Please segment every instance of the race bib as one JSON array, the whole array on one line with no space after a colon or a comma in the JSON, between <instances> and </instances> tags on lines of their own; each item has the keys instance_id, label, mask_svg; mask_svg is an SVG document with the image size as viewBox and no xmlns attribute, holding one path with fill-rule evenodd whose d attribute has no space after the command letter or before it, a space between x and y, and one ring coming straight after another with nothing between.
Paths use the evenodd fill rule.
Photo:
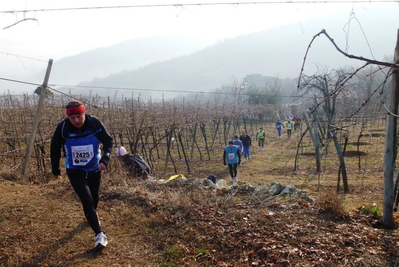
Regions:
<instances>
[{"instance_id":1,"label":"race bib","mask_svg":"<svg viewBox=\"0 0 399 267\"><path fill-rule=\"evenodd\" d=\"M235 154L233 153L228 153L228 158L229 160L233 160L235 156Z\"/></svg>"},{"instance_id":2,"label":"race bib","mask_svg":"<svg viewBox=\"0 0 399 267\"><path fill-rule=\"evenodd\" d=\"M76 166L85 166L94 156L93 145L86 145L82 146L71 146L72 157L73 165Z\"/></svg>"}]
</instances>

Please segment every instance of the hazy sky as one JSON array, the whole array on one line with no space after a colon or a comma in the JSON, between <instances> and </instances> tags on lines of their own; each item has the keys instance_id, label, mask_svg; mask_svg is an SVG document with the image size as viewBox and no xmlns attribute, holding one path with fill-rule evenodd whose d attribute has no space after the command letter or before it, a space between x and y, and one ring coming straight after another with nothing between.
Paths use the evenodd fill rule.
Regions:
<instances>
[{"instance_id":1,"label":"hazy sky","mask_svg":"<svg viewBox=\"0 0 399 267\"><path fill-rule=\"evenodd\" d=\"M233 37L243 34L265 30L284 24L300 23L313 17L322 16L339 11L346 11L349 17L351 10L367 9L390 6L398 9L398 3L393 2L377 3L350 1L273 1L223 0L94 0L65 1L52 0L15 0L11 1L2 1L0 13L0 59L2 63L0 69L1 77L17 78L15 73L37 71L37 64L40 64L40 69L45 69L47 60L51 58L55 60L71 55L100 47L109 46L127 40L143 37L163 34L178 33L197 38L204 38L215 41ZM29 58L43 60L36 61ZM100 7L93 9L88 7Z\"/></svg>"},{"instance_id":2,"label":"hazy sky","mask_svg":"<svg viewBox=\"0 0 399 267\"><path fill-rule=\"evenodd\" d=\"M1 33L0 38L2 42L0 52L16 53L43 59L54 58L59 58L99 47L108 46L126 40L141 37L172 33L182 33L190 36L214 40L232 37L242 34L264 30L283 24L299 23L303 20L345 9L349 14L352 8L369 8L386 5L399 5L392 3L355 3L349 0L347 4L340 0L338 4L331 1L322 1L316 4L309 4L310 1L301 1L307 3L295 4L290 4L291 1L272 1L277 4L264 4L268 1L263 1L259 4L243 4L249 1L205 0L164 0L160 1L142 0L115 0L111 1L97 0L64 1L44 0L15 0L11 1L2 1L1 7L0 20ZM78 10L50 11L41 11L6 13L4 11L63 9L66 8L83 8ZM82 9L89 7L106 7L136 6L132 7L105 9ZM212 3L228 3L237 2L242 4L206 5ZM177 6L153 7L148 6L160 4L167 5L175 4ZM24 19L29 19L6 29L2 29ZM197 3L202 3L202 5L188 5Z\"/></svg>"}]
</instances>

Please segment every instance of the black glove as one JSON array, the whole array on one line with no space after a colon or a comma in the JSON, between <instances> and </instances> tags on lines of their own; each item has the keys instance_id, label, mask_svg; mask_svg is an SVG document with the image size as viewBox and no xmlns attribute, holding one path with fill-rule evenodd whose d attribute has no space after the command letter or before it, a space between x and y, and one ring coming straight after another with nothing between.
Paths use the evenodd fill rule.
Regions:
<instances>
[{"instance_id":1,"label":"black glove","mask_svg":"<svg viewBox=\"0 0 399 267\"><path fill-rule=\"evenodd\" d=\"M227 165L225 161L224 164L225 165Z\"/></svg>"},{"instance_id":2,"label":"black glove","mask_svg":"<svg viewBox=\"0 0 399 267\"><path fill-rule=\"evenodd\" d=\"M110 159L107 155L103 155L99 162L99 163L103 163L107 168Z\"/></svg>"}]
</instances>

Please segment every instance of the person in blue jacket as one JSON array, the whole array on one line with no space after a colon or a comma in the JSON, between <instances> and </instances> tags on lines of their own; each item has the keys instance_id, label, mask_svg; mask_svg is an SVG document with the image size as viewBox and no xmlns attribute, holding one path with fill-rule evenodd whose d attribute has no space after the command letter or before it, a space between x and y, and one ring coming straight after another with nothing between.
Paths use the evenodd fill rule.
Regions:
<instances>
[{"instance_id":1,"label":"person in blue jacket","mask_svg":"<svg viewBox=\"0 0 399 267\"><path fill-rule=\"evenodd\" d=\"M238 135L235 135L233 140L233 144L237 146L238 147L241 154L243 153L243 144L241 140L240 141Z\"/></svg>"},{"instance_id":2,"label":"person in blue jacket","mask_svg":"<svg viewBox=\"0 0 399 267\"><path fill-rule=\"evenodd\" d=\"M281 138L282 134L282 130L284 127L284 126L280 119L278 119L276 123L276 128L278 132L278 138Z\"/></svg>"},{"instance_id":3,"label":"person in blue jacket","mask_svg":"<svg viewBox=\"0 0 399 267\"><path fill-rule=\"evenodd\" d=\"M243 144L241 140L240 141L238 135L235 135L233 140L233 144L237 146L239 149L241 155L243 155ZM241 161L239 165L242 166L242 162Z\"/></svg>"},{"instance_id":4,"label":"person in blue jacket","mask_svg":"<svg viewBox=\"0 0 399 267\"><path fill-rule=\"evenodd\" d=\"M233 144L233 141L229 141L228 145L224 148L223 157L223 159L224 165L228 165L230 175L232 179L232 182L237 182L237 166L240 164L241 160L241 152L239 148Z\"/></svg>"},{"instance_id":5,"label":"person in blue jacket","mask_svg":"<svg viewBox=\"0 0 399 267\"><path fill-rule=\"evenodd\" d=\"M101 179L101 172L107 168L110 159L110 155L113 145L113 139L99 119L86 113L85 105L79 101L70 101L66 107L66 115L68 116L57 125L51 140L50 151L50 156L53 176L61 177L60 164L62 150L66 169L66 173L75 192L78 196L83 207L84 214L90 226L95 234L95 249L103 249L108 243L107 238L100 225L97 212L97 208L99 200L99 190ZM102 152L99 145L102 144Z\"/></svg>"}]
</instances>

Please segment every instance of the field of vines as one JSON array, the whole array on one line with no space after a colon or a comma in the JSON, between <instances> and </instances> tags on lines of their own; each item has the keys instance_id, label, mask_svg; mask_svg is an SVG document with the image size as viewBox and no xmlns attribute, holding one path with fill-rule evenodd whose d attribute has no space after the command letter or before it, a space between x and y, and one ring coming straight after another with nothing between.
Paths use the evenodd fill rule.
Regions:
<instances>
[{"instance_id":1,"label":"field of vines","mask_svg":"<svg viewBox=\"0 0 399 267\"><path fill-rule=\"evenodd\" d=\"M242 129L246 129L249 134L254 137L259 127L272 128L279 113L283 118L290 113L289 108L280 106L250 105L216 105L208 103L198 104L167 102L156 103L127 99L120 101L112 101L108 98L97 97L75 97L85 102L87 113L99 117L115 140L115 147L123 144L129 152L135 152L141 155L152 167L154 176L165 177L175 174L183 173L187 176L197 177L206 175L198 172L198 168L211 170L214 162L221 162L221 155L223 148L233 136L240 133ZM0 126L2 130L0 134L0 162L14 172L20 172L25 158L26 148L28 144L37 107L39 96L35 95L27 96L20 96L2 95L0 99ZM72 98L68 96L49 96L45 100L32 154L30 158L29 175L39 175L44 182L51 177L51 168L49 158L49 146L52 134L58 122L65 118L65 106ZM354 117L349 120L344 120L337 125L344 130L338 132L341 142L349 135L351 147L357 147L357 156L362 152L358 148L370 134L381 135L385 124L384 116L377 117L376 113ZM313 125L303 112L303 124L301 135L308 126L310 131L303 135L299 145L300 134L296 140L297 154L304 155L314 153L309 135ZM323 120L319 120L322 145L328 138L328 134L323 130Z\"/></svg>"}]
</instances>

